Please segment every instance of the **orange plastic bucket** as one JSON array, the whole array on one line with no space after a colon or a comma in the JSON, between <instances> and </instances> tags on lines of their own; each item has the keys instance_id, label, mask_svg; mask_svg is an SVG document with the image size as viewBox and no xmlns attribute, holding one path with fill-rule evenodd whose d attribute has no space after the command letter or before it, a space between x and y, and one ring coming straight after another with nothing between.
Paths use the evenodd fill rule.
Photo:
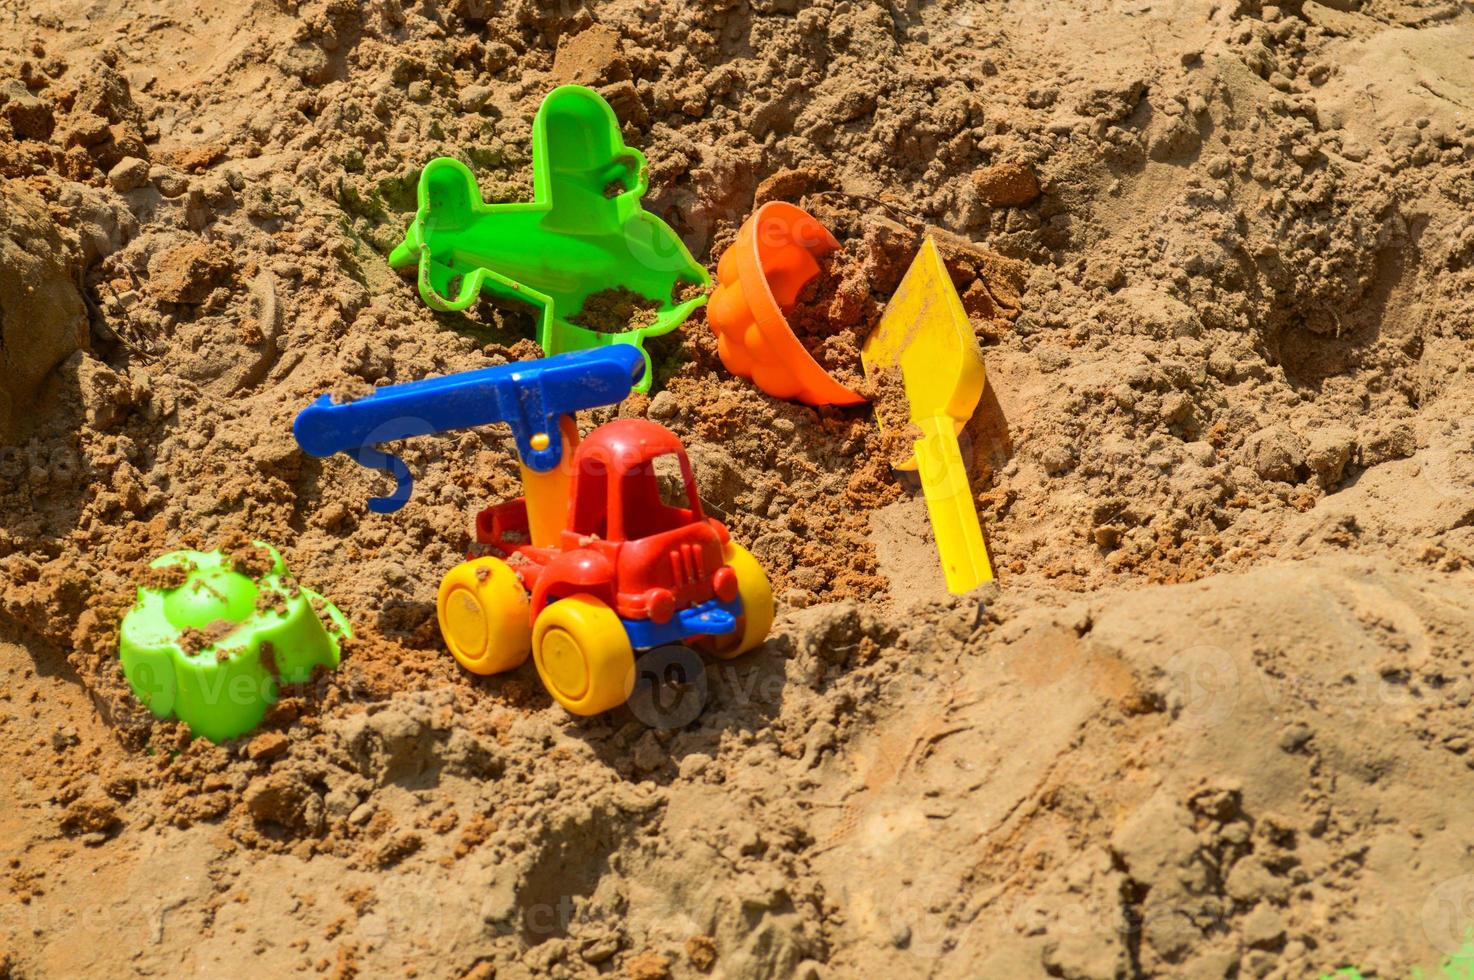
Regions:
<instances>
[{"instance_id":1,"label":"orange plastic bucket","mask_svg":"<svg viewBox=\"0 0 1474 980\"><path fill-rule=\"evenodd\" d=\"M774 201L760 207L742 224L735 242L722 254L717 268L718 284L707 303L707 318L718 339L718 353L725 367L734 375L748 379L769 395L813 405L856 405L867 400L829 375L811 356L791 330L782 308L792 308L801 289L819 273L818 258L841 247L832 234L816 219L793 204Z\"/></svg>"}]
</instances>

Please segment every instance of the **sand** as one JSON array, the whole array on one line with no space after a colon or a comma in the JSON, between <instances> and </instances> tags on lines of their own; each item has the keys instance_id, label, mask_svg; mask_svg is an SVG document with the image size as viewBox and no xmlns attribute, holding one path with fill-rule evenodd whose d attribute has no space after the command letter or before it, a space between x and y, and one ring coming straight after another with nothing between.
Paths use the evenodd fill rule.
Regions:
<instances>
[{"instance_id":1,"label":"sand","mask_svg":"<svg viewBox=\"0 0 1474 980\"><path fill-rule=\"evenodd\" d=\"M814 3L349 3L36 0L0 16L0 316L5 361L0 436L0 978L128 974L518 977L1307 977L1343 966L1399 977L1457 948L1474 894L1470 779L1474 558L1474 10L1422 2ZM473 678L442 649L433 613L437 582L469 547L475 511L518 492L509 434L495 427L404 443L416 493L394 516L365 509L386 481L349 460L305 458L289 433L293 414L312 399L532 356L532 308L486 302L462 314L432 314L384 258L408 224L419 166L441 153L466 161L490 201L530 199L530 121L544 92L563 81L597 87L652 165L646 203L710 269L758 200L789 199L824 220L864 271L847 324L895 287L922 230L936 233L987 359L988 392L962 440L999 581L967 597L945 595L922 504L867 407L816 410L770 399L723 371L702 312L652 346L657 387L580 423L647 414L685 439L706 505L770 570L779 616L767 646L733 662L680 661L690 680L596 719L574 720L548 700L530 665L505 677ZM147 715L123 686L113 631L149 558L247 535L264 538L355 624L341 669L287 692L258 733L217 747Z\"/></svg>"}]
</instances>

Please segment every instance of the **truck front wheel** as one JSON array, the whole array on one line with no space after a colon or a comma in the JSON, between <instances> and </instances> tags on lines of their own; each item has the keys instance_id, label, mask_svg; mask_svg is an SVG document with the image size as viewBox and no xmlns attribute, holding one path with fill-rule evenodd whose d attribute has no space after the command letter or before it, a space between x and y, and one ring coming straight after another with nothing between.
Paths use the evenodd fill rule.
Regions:
<instances>
[{"instance_id":1,"label":"truck front wheel","mask_svg":"<svg viewBox=\"0 0 1474 980\"><path fill-rule=\"evenodd\" d=\"M483 675L512 670L524 663L531 648L530 602L526 591L516 574L505 562L491 557L483 557L456 565L442 580L437 597L437 617L445 643L457 661L470 672Z\"/></svg>"},{"instance_id":2,"label":"truck front wheel","mask_svg":"<svg viewBox=\"0 0 1474 980\"><path fill-rule=\"evenodd\" d=\"M552 602L540 614L533 628L533 653L535 666L544 685L553 698L571 713L585 716L597 714L625 703L633 686L635 661L630 641L622 623L608 605L593 596L580 593Z\"/></svg>"},{"instance_id":3,"label":"truck front wheel","mask_svg":"<svg viewBox=\"0 0 1474 980\"><path fill-rule=\"evenodd\" d=\"M738 592L743 608L734 633L724 636L704 638L700 648L721 658L732 658L756 648L764 642L771 628L774 617L774 602L768 578L761 566L748 550L732 541L726 545L725 561L737 574Z\"/></svg>"}]
</instances>

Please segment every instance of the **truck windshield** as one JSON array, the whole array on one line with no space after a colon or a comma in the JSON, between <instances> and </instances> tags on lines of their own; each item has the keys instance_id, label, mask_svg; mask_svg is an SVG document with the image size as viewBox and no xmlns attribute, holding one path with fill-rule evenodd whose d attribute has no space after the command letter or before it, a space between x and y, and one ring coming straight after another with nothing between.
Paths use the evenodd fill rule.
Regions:
<instances>
[{"instance_id":1,"label":"truck windshield","mask_svg":"<svg viewBox=\"0 0 1474 980\"><path fill-rule=\"evenodd\" d=\"M616 497L610 500L610 509L622 513L624 538L635 539L675 529L700 518L699 505L693 501L689 463L677 453L666 453L632 466L612 489Z\"/></svg>"}]
</instances>

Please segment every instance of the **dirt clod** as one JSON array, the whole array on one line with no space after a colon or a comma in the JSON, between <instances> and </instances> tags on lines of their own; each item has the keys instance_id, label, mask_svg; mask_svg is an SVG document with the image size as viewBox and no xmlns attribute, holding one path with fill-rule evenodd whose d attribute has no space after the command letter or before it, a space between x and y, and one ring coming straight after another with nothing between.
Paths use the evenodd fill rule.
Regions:
<instances>
[{"instance_id":1,"label":"dirt clod","mask_svg":"<svg viewBox=\"0 0 1474 980\"><path fill-rule=\"evenodd\" d=\"M148 285L149 290L160 299L173 303L199 304L203 302L216 287L227 282L234 265L227 250L217 245L199 241L187 241L162 253L150 263Z\"/></svg>"},{"instance_id":2,"label":"dirt clod","mask_svg":"<svg viewBox=\"0 0 1474 980\"><path fill-rule=\"evenodd\" d=\"M85 834L104 833L113 829L120 823L116 802L99 792L90 791L67 805L60 820L60 827L65 834Z\"/></svg>"},{"instance_id":3,"label":"dirt clod","mask_svg":"<svg viewBox=\"0 0 1474 980\"><path fill-rule=\"evenodd\" d=\"M973 176L974 185L980 197L988 204L1000 207L1022 207L1032 203L1040 196L1040 185L1032 169L1023 164L999 164L979 169Z\"/></svg>"},{"instance_id":4,"label":"dirt clod","mask_svg":"<svg viewBox=\"0 0 1474 980\"><path fill-rule=\"evenodd\" d=\"M700 935L689 938L684 946L687 958L693 967L702 972L710 971L717 961L717 947L714 939L707 935Z\"/></svg>"},{"instance_id":5,"label":"dirt clod","mask_svg":"<svg viewBox=\"0 0 1474 980\"><path fill-rule=\"evenodd\" d=\"M280 732L265 732L249 740L246 749L247 756L254 761L264 761L276 758L284 754L289 747L289 739Z\"/></svg>"},{"instance_id":6,"label":"dirt clod","mask_svg":"<svg viewBox=\"0 0 1474 980\"><path fill-rule=\"evenodd\" d=\"M147 589L170 590L178 588L186 582L192 569L192 563L174 562L157 567L149 567L140 572L138 578L139 586Z\"/></svg>"},{"instance_id":7,"label":"dirt clod","mask_svg":"<svg viewBox=\"0 0 1474 980\"><path fill-rule=\"evenodd\" d=\"M226 562L232 570L255 581L260 579L274 570L276 561L270 549L257 544L248 534L234 534L221 541L220 550L224 553Z\"/></svg>"},{"instance_id":8,"label":"dirt clod","mask_svg":"<svg viewBox=\"0 0 1474 980\"><path fill-rule=\"evenodd\" d=\"M0 211L0 351L4 356L6 383L0 387L0 438L14 438L36 421L34 407L46 377L73 352L86 345L88 335L85 308L77 286L81 258L35 189L16 181L5 181L0 187L6 203Z\"/></svg>"},{"instance_id":9,"label":"dirt clod","mask_svg":"<svg viewBox=\"0 0 1474 980\"><path fill-rule=\"evenodd\" d=\"M665 980L670 976L668 959L663 955L654 951L647 951L630 957L625 961L624 970L629 980Z\"/></svg>"}]
</instances>

